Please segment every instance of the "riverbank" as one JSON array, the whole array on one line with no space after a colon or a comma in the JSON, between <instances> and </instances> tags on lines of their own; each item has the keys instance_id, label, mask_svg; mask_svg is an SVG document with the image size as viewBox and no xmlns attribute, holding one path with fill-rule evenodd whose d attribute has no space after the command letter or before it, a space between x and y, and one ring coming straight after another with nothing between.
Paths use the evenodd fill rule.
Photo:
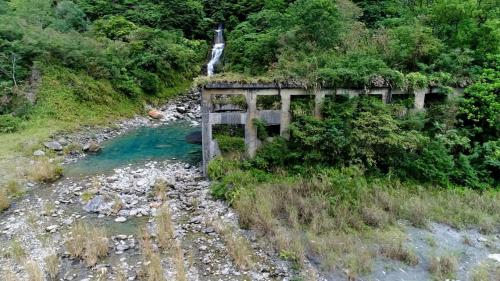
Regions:
<instances>
[{"instance_id":1,"label":"riverbank","mask_svg":"<svg viewBox=\"0 0 500 281\"><path fill-rule=\"evenodd\" d=\"M244 231L239 228L238 216L224 202L213 200L210 194L208 181L204 180L201 172L196 166L174 160L164 160L126 164L109 172L80 176L68 176L50 184L27 181L25 190L26 194L13 202L12 206L0 215L0 243L2 247L0 254L0 280L129 280L154 278L149 280L244 280L289 280L293 274L291 263L281 260L273 249L259 243L252 231ZM119 122L113 126L101 128L87 127L73 133L58 133L43 142L45 147L39 147L35 152L50 160L60 162L63 167L73 165L88 154L84 149L90 142L99 147L108 140L121 136L137 128L147 126L157 127L180 120L196 125L200 116L197 93L191 93L157 109L162 118L137 117Z\"/></svg>"},{"instance_id":2,"label":"riverbank","mask_svg":"<svg viewBox=\"0 0 500 281\"><path fill-rule=\"evenodd\" d=\"M40 156L49 156L57 162L70 162L74 159L85 155L83 148L91 142L98 144L138 127L145 126L159 126L177 120L195 121L200 118L196 105L199 98L196 91L188 91L187 84L171 90L171 93L165 95L164 99L172 99L157 108L163 113L160 119L147 118L147 113L151 106L147 105L133 106L120 113L113 114L114 107L110 106L108 113L95 112L92 118L80 118L60 120L56 118L36 118L25 122L19 132L5 134L1 134L2 144L0 148L0 184L4 185L10 181L18 181L23 184L27 183L30 179L26 163L31 163ZM46 143L52 143L54 147L61 147L55 151L45 146ZM189 110L190 114L184 114ZM178 93L188 93L183 95Z\"/></svg>"}]
</instances>

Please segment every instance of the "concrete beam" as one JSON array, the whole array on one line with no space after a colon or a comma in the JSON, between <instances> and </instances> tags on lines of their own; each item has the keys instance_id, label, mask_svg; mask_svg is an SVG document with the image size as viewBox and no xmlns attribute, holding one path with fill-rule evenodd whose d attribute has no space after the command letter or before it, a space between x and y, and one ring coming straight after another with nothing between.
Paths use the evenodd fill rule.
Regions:
<instances>
[{"instance_id":1,"label":"concrete beam","mask_svg":"<svg viewBox=\"0 0 500 281\"><path fill-rule=\"evenodd\" d=\"M225 88L227 89L221 88L218 88L214 89L204 89L203 92L210 96L213 95L245 95L247 91L248 90L241 89Z\"/></svg>"},{"instance_id":2,"label":"concrete beam","mask_svg":"<svg viewBox=\"0 0 500 281\"><path fill-rule=\"evenodd\" d=\"M247 117L247 113L233 112L228 112L224 113L210 113L210 117L209 119L211 124L215 125L216 124L245 124L246 122Z\"/></svg>"},{"instance_id":3,"label":"concrete beam","mask_svg":"<svg viewBox=\"0 0 500 281\"><path fill-rule=\"evenodd\" d=\"M268 125L279 125L281 122L281 111L279 110L262 110L257 112L258 118L259 118L264 121Z\"/></svg>"}]
</instances>

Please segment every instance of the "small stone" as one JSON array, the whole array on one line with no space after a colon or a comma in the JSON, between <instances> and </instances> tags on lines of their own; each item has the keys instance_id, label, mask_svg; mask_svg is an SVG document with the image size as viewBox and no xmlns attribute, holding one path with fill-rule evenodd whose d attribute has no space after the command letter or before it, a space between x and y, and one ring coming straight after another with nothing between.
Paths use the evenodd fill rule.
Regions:
<instances>
[{"instance_id":1,"label":"small stone","mask_svg":"<svg viewBox=\"0 0 500 281\"><path fill-rule=\"evenodd\" d=\"M156 119L160 119L164 117L163 113L155 109L153 109L149 111L148 114L151 118Z\"/></svg>"},{"instance_id":2,"label":"small stone","mask_svg":"<svg viewBox=\"0 0 500 281\"><path fill-rule=\"evenodd\" d=\"M485 242L489 241L485 238L481 236L481 238L480 236L477 240L480 242Z\"/></svg>"},{"instance_id":3,"label":"small stone","mask_svg":"<svg viewBox=\"0 0 500 281\"><path fill-rule=\"evenodd\" d=\"M121 235L116 235L115 238L121 240L125 240L129 237L127 235L119 234Z\"/></svg>"},{"instance_id":4,"label":"small stone","mask_svg":"<svg viewBox=\"0 0 500 281\"><path fill-rule=\"evenodd\" d=\"M45 152L41 150L37 150L32 154L37 157L45 156Z\"/></svg>"},{"instance_id":5,"label":"small stone","mask_svg":"<svg viewBox=\"0 0 500 281\"><path fill-rule=\"evenodd\" d=\"M47 227L44 229L48 232L52 233L56 231L58 227L58 225L52 225Z\"/></svg>"},{"instance_id":6,"label":"small stone","mask_svg":"<svg viewBox=\"0 0 500 281\"><path fill-rule=\"evenodd\" d=\"M119 217L115 219L115 223L116 222L122 223L127 221L127 218L123 217Z\"/></svg>"},{"instance_id":7,"label":"small stone","mask_svg":"<svg viewBox=\"0 0 500 281\"><path fill-rule=\"evenodd\" d=\"M45 142L44 145L45 147L55 151L62 151L63 149L62 145L58 142L56 141L53 141L49 142Z\"/></svg>"},{"instance_id":8,"label":"small stone","mask_svg":"<svg viewBox=\"0 0 500 281\"><path fill-rule=\"evenodd\" d=\"M116 247L117 251L119 251L123 252L129 249L129 246L126 244L120 244Z\"/></svg>"},{"instance_id":9,"label":"small stone","mask_svg":"<svg viewBox=\"0 0 500 281\"><path fill-rule=\"evenodd\" d=\"M84 152L95 153L100 152L102 148L101 147L98 143L94 141L91 141L87 143L83 146L83 150Z\"/></svg>"}]
</instances>

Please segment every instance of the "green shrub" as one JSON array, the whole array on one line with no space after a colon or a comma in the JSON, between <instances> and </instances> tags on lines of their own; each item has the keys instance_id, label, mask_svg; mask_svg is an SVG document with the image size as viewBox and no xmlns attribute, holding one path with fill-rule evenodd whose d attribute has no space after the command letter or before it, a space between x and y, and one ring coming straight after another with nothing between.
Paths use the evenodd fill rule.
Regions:
<instances>
[{"instance_id":1,"label":"green shrub","mask_svg":"<svg viewBox=\"0 0 500 281\"><path fill-rule=\"evenodd\" d=\"M215 138L217 141L220 149L222 153L226 153L235 152L244 153L245 151L245 144L244 139L240 137L236 137L225 135L217 135Z\"/></svg>"},{"instance_id":2,"label":"green shrub","mask_svg":"<svg viewBox=\"0 0 500 281\"><path fill-rule=\"evenodd\" d=\"M447 186L450 182L450 176L454 169L454 160L442 143L435 141L433 141L425 145L420 155L415 159L405 159L410 162L409 164L409 169L417 179L432 182Z\"/></svg>"},{"instance_id":3,"label":"green shrub","mask_svg":"<svg viewBox=\"0 0 500 281\"><path fill-rule=\"evenodd\" d=\"M405 77L405 86L407 89L414 90L418 89L427 88L429 83L427 76L423 74L416 72L411 72L413 73L408 73Z\"/></svg>"},{"instance_id":4,"label":"green shrub","mask_svg":"<svg viewBox=\"0 0 500 281\"><path fill-rule=\"evenodd\" d=\"M259 118L256 118L252 119L252 121L253 125L257 128L257 136L261 141L265 141L269 136L267 132L266 125L267 125L265 121Z\"/></svg>"},{"instance_id":5,"label":"green shrub","mask_svg":"<svg viewBox=\"0 0 500 281\"><path fill-rule=\"evenodd\" d=\"M0 133L12 133L18 131L20 127L21 123L21 119L18 118L11 115L0 115Z\"/></svg>"}]
</instances>

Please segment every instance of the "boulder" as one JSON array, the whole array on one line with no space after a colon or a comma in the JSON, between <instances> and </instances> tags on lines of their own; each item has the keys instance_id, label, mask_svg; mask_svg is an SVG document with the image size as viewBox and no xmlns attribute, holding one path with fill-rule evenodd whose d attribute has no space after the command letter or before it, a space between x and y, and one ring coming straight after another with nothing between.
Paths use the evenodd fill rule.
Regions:
<instances>
[{"instance_id":1,"label":"boulder","mask_svg":"<svg viewBox=\"0 0 500 281\"><path fill-rule=\"evenodd\" d=\"M104 203L105 205L105 201L103 197L99 195L97 196L96 196L91 200L83 207L86 212L95 213L99 212L99 210Z\"/></svg>"},{"instance_id":2,"label":"boulder","mask_svg":"<svg viewBox=\"0 0 500 281\"><path fill-rule=\"evenodd\" d=\"M99 144L94 141L91 141L87 143L83 146L83 150L84 152L95 153L100 152L102 148L101 147Z\"/></svg>"},{"instance_id":3,"label":"boulder","mask_svg":"<svg viewBox=\"0 0 500 281\"><path fill-rule=\"evenodd\" d=\"M163 113L155 109L153 109L149 111L148 114L151 118L156 119L160 119L164 117Z\"/></svg>"},{"instance_id":4,"label":"boulder","mask_svg":"<svg viewBox=\"0 0 500 281\"><path fill-rule=\"evenodd\" d=\"M56 141L53 141L49 142L45 142L44 145L47 148L56 151L61 151L63 150L63 146L58 142Z\"/></svg>"},{"instance_id":5,"label":"boulder","mask_svg":"<svg viewBox=\"0 0 500 281\"><path fill-rule=\"evenodd\" d=\"M56 141L58 142L63 146L65 146L69 144L69 142L64 138L60 138Z\"/></svg>"}]
</instances>

